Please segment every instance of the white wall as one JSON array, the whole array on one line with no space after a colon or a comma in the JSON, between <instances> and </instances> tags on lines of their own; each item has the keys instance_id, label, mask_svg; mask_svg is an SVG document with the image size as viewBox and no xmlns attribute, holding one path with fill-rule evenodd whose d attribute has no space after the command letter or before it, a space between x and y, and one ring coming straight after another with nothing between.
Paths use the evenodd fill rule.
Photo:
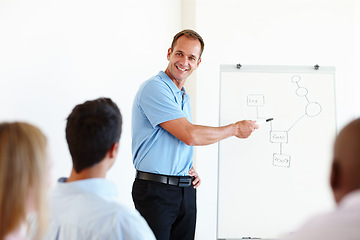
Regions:
<instances>
[{"instance_id":1,"label":"white wall","mask_svg":"<svg viewBox=\"0 0 360 240\"><path fill-rule=\"evenodd\" d=\"M360 88L356 80L354 57L354 28L360 30L359 25L355 28L353 20L354 16L353 0L336 1L322 0L295 0L291 1L287 0L223 0L219 1L211 0L197 0L196 29L203 37L205 41L205 48L201 65L197 71L196 97L197 101L197 124L217 126L219 110L219 64L266 65L289 65L312 66L316 64L323 66L336 66L336 75L337 111L338 127L340 128L355 116L359 115L360 111L354 103L356 90ZM217 143L209 146L197 148L196 162L198 172L203 180L198 192L198 239L215 239L216 235L217 179ZM236 174L236 172L230 172L227 174Z\"/></svg>"},{"instance_id":2,"label":"white wall","mask_svg":"<svg viewBox=\"0 0 360 240\"><path fill-rule=\"evenodd\" d=\"M70 174L71 162L66 145L64 130L67 116L75 105L101 96L111 97L120 106L124 119L120 155L116 164L109 174L109 178L117 183L125 203L132 206L130 191L134 175L131 159L131 143L130 130L132 101L139 84L160 70L164 70L167 64L166 53L174 34L179 31L186 21L182 21L185 16L181 0L105 0L101 1L69 0L1 0L0 5L0 120L19 120L30 121L43 129L49 138L54 161L53 173L54 179ZM353 24L353 17L360 14L359 5L354 15L352 0L196 0L195 23L196 29L205 39L205 50L201 65L196 74L195 97L196 123L214 126L218 126L218 100L219 64L288 65L319 65L337 66L338 127L342 126L353 117L360 115L360 111L352 101L359 102L359 94L354 94L359 85L356 80L359 76L355 68L359 63L359 46L354 43L353 30L360 31L359 17ZM198 213L197 240L216 239L216 227L217 144L196 149L196 165L202 179L202 185L198 190Z\"/></svg>"},{"instance_id":3,"label":"white wall","mask_svg":"<svg viewBox=\"0 0 360 240\"><path fill-rule=\"evenodd\" d=\"M135 174L131 156L131 109L133 98L138 87L142 82L167 67L166 53L174 34L181 29L181 1L155 0L122 1L108 0L99 1L77 0L58 0L4 1L0 2L0 121L9 120L17 120L28 121L40 127L45 132L49 139L54 162L53 171L54 180L61 176L68 176L72 165L65 138L65 129L66 119L74 106L88 100L104 96L112 98L118 105L123 115L123 132L121 140L120 153L116 163L109 173L108 178L116 182L124 202L132 207L131 189Z\"/></svg>"}]
</instances>

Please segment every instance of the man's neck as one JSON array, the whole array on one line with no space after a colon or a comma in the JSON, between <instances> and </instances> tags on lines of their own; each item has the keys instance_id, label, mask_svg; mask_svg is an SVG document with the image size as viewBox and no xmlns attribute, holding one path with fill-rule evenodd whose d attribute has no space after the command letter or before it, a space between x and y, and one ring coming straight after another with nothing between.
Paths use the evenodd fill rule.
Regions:
<instances>
[{"instance_id":1,"label":"man's neck","mask_svg":"<svg viewBox=\"0 0 360 240\"><path fill-rule=\"evenodd\" d=\"M107 169L103 169L101 166L95 165L95 166L88 168L84 169L78 173L79 172L76 172L74 168L72 170L70 176L67 180L66 182L69 182L81 180L93 178L106 178Z\"/></svg>"},{"instance_id":2,"label":"man's neck","mask_svg":"<svg viewBox=\"0 0 360 240\"><path fill-rule=\"evenodd\" d=\"M185 83L185 79L183 80L178 80L176 79L171 75L169 69L168 71L168 67L165 71L165 72L168 76L180 90L182 90Z\"/></svg>"}]
</instances>

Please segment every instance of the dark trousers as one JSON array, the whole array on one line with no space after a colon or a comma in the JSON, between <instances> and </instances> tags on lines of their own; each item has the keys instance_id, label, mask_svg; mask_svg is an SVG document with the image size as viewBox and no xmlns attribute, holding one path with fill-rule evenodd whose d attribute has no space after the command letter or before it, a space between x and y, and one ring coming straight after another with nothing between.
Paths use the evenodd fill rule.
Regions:
<instances>
[{"instance_id":1,"label":"dark trousers","mask_svg":"<svg viewBox=\"0 0 360 240\"><path fill-rule=\"evenodd\" d=\"M145 219L156 236L157 240L193 240L195 235L196 215L196 190L193 186L185 187L180 187L154 182L137 179L135 179L132 190L132 195L135 207Z\"/></svg>"}]
</instances>

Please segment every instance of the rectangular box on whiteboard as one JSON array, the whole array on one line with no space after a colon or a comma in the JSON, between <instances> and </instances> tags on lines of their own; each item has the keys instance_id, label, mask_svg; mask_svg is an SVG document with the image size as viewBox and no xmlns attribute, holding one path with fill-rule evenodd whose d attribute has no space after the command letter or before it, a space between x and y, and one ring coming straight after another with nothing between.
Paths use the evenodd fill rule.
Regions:
<instances>
[{"instance_id":1,"label":"rectangular box on whiteboard","mask_svg":"<svg viewBox=\"0 0 360 240\"><path fill-rule=\"evenodd\" d=\"M263 123L248 139L239 139L235 137L223 140L219 144L218 197L218 239L239 239L246 237L277 238L284 234L294 231L308 218L314 214L331 208L334 204L328 181L332 156L332 147L336 134L335 87L335 67L320 67L317 71L314 67L292 66L243 66L238 70L235 65L222 65L220 77L220 127L241 120L263 120L273 117L273 121Z\"/></svg>"},{"instance_id":2,"label":"rectangular box on whiteboard","mask_svg":"<svg viewBox=\"0 0 360 240\"><path fill-rule=\"evenodd\" d=\"M288 141L288 135L286 131L272 131L270 132L271 140L269 140L273 143L287 143Z\"/></svg>"},{"instance_id":3,"label":"rectangular box on whiteboard","mask_svg":"<svg viewBox=\"0 0 360 240\"><path fill-rule=\"evenodd\" d=\"M262 95L258 95L252 94L247 96L248 102L248 106L263 106L264 104L264 96Z\"/></svg>"}]
</instances>

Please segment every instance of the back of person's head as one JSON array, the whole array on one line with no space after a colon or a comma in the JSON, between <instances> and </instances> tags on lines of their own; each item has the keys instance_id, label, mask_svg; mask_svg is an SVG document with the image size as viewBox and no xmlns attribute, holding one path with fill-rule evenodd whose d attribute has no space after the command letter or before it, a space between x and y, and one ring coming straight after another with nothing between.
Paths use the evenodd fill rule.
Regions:
<instances>
[{"instance_id":1,"label":"back of person's head","mask_svg":"<svg viewBox=\"0 0 360 240\"><path fill-rule=\"evenodd\" d=\"M200 54L200 58L202 54L204 49L204 42L202 38L198 33L193 30L189 29L185 29L176 34L173 39L171 46L171 49L174 49L176 45L177 40L182 36L186 36L186 37L194 39L198 39L200 43L201 47Z\"/></svg>"},{"instance_id":2,"label":"back of person's head","mask_svg":"<svg viewBox=\"0 0 360 240\"><path fill-rule=\"evenodd\" d=\"M335 142L334 152L334 156L332 168L331 179L331 185L336 202L340 202L344 196L351 192L356 190L360 190L360 118L353 121L343 128L339 134Z\"/></svg>"},{"instance_id":3,"label":"back of person's head","mask_svg":"<svg viewBox=\"0 0 360 240\"><path fill-rule=\"evenodd\" d=\"M38 238L45 229L47 218L47 199L48 171L49 161L47 153L47 140L43 133L36 127L26 123L15 122L13 123L0 123L0 239L4 239L4 237L19 229L22 224L25 223L30 212L36 213L38 229Z\"/></svg>"},{"instance_id":4,"label":"back of person's head","mask_svg":"<svg viewBox=\"0 0 360 240\"><path fill-rule=\"evenodd\" d=\"M66 138L72 159L74 168L77 173L79 173L84 169L94 166L102 160L113 145L115 143L119 142L122 129L122 117L119 109L115 103L109 98L100 98L95 100L87 101L82 104L77 105L73 110L67 119L66 132Z\"/></svg>"}]
</instances>

